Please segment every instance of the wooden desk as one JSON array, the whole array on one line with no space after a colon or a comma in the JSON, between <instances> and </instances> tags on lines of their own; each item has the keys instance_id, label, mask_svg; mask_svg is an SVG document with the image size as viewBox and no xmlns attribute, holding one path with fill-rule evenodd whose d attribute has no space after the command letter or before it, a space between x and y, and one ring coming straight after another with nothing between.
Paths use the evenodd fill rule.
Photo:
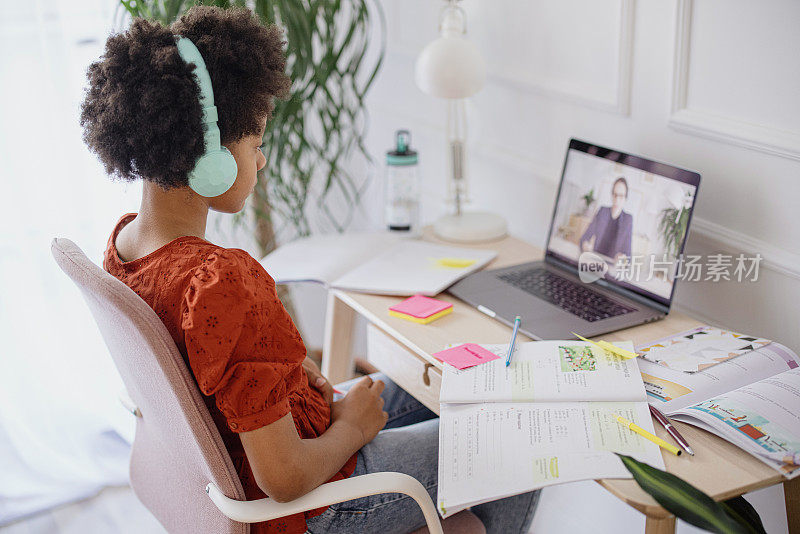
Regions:
<instances>
[{"instance_id":1,"label":"wooden desk","mask_svg":"<svg viewBox=\"0 0 800 534\"><path fill-rule=\"evenodd\" d=\"M374 362L378 368L421 401L438 413L438 392L441 382L441 363L430 355L455 340L472 340L484 343L508 343L510 328L490 318L454 297L444 294L437 297L455 304L452 313L428 325L421 325L390 316L387 312L389 306L396 304L402 298L332 290L328 298L322 371L334 384L352 377L352 335L356 314L361 315L390 339L405 357L394 357ZM667 470L688 481L717 500L727 499L755 490L783 482L790 533L800 533L800 478L785 482L781 475L742 450L711 434L695 427L676 422L676 426L692 446L696 456L663 454ZM675 533L675 518L660 506L631 479L605 479L596 481L617 497L646 515L646 534ZM602 336L608 340L631 340L636 344L659 338L697 326L699 322L685 315L673 311L663 320ZM498 250L498 256L487 268L496 268L542 258L542 250L509 236L501 241L471 247ZM657 434L668 441L672 438L654 421ZM439 242L429 232L424 239ZM520 334L519 341L530 341L527 337Z\"/></svg>"}]
</instances>

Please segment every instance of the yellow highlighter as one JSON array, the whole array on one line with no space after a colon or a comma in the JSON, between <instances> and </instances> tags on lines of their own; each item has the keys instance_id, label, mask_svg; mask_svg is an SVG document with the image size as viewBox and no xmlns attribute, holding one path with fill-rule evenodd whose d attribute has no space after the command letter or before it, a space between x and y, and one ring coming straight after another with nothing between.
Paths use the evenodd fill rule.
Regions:
<instances>
[{"instance_id":1,"label":"yellow highlighter","mask_svg":"<svg viewBox=\"0 0 800 534\"><path fill-rule=\"evenodd\" d=\"M677 456L681 455L683 451L671 444L643 429L637 425L618 415L616 415L617 422L652 442L656 444Z\"/></svg>"}]
</instances>

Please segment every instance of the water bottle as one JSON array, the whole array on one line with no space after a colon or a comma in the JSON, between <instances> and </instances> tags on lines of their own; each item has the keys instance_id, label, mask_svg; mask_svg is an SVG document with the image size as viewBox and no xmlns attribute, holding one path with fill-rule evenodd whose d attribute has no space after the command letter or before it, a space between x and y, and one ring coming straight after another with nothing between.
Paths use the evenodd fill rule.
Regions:
<instances>
[{"instance_id":1,"label":"water bottle","mask_svg":"<svg viewBox=\"0 0 800 534\"><path fill-rule=\"evenodd\" d=\"M417 152L411 149L410 144L411 137L409 130L398 130L395 134L396 147L386 153L385 211L386 224L390 231L411 235L419 235L419 190L418 159Z\"/></svg>"}]
</instances>

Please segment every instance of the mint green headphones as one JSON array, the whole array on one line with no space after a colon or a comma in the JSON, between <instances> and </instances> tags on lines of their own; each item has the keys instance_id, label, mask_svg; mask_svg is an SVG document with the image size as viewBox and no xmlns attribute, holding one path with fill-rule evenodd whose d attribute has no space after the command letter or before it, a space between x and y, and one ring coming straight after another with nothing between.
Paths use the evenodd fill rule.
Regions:
<instances>
[{"instance_id":1,"label":"mint green headphones","mask_svg":"<svg viewBox=\"0 0 800 534\"><path fill-rule=\"evenodd\" d=\"M235 159L226 147L221 146L221 137L217 122L218 118L217 109L214 103L213 89L210 77L204 61L199 51L191 40L181 36L177 36L177 48L183 60L188 64L194 63L196 67L194 71L195 77L200 89L200 102L203 112L202 120L204 127L205 152L198 160L194 168L189 174L189 187L203 197L216 197L227 191L235 181L238 171Z\"/></svg>"}]
</instances>

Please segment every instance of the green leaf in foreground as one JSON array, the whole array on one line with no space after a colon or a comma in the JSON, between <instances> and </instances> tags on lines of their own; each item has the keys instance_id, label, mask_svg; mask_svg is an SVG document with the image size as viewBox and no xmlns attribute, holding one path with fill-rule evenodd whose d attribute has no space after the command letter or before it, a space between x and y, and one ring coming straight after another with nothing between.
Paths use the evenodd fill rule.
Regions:
<instances>
[{"instance_id":1,"label":"green leaf in foreground","mask_svg":"<svg viewBox=\"0 0 800 534\"><path fill-rule=\"evenodd\" d=\"M659 504L678 518L705 530L722 534L763 533L763 527L757 513L747 503L747 508L737 502L732 506L716 502L708 495L676 476L638 461L629 456L617 454L643 490L652 496ZM728 508L732 510L733 514L727 513ZM752 520L754 515L757 523Z\"/></svg>"},{"instance_id":2,"label":"green leaf in foreground","mask_svg":"<svg viewBox=\"0 0 800 534\"><path fill-rule=\"evenodd\" d=\"M729 515L735 519L740 523L746 524L753 527L753 531L762 534L766 534L763 524L758 513L753 507L743 496L739 496L720 503Z\"/></svg>"}]
</instances>

